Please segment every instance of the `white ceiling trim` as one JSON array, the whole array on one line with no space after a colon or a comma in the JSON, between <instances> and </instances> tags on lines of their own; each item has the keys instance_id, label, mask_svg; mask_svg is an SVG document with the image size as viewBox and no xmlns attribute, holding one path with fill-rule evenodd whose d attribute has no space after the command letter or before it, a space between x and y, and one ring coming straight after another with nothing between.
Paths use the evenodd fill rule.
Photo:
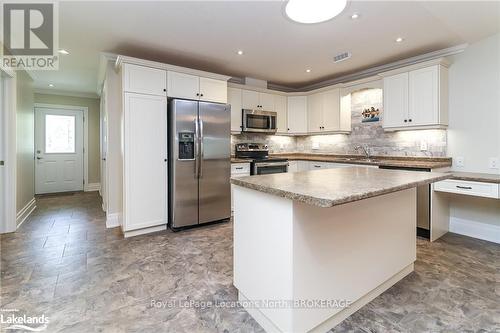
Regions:
<instances>
[{"instance_id":1,"label":"white ceiling trim","mask_svg":"<svg viewBox=\"0 0 500 333\"><path fill-rule=\"evenodd\" d=\"M61 90L53 89L34 89L34 93L37 94L55 95L73 97L86 98L99 99L98 95L94 93L89 93L77 92Z\"/></svg>"},{"instance_id":2,"label":"white ceiling trim","mask_svg":"<svg viewBox=\"0 0 500 333\"><path fill-rule=\"evenodd\" d=\"M354 81L381 74L381 73L386 72L400 68L409 66L457 54L463 52L469 44L461 44L456 46L428 53L390 63L374 67L350 74L308 85L298 88L293 88L281 85L270 83L268 83L268 89L289 92L305 92L322 88L328 86Z\"/></svg>"}]
</instances>

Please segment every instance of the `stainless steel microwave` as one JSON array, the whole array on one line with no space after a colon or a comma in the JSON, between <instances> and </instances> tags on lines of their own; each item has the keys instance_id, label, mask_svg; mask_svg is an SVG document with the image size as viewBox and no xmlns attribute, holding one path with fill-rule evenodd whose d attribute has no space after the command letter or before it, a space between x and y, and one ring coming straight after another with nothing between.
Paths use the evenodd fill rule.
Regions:
<instances>
[{"instance_id":1,"label":"stainless steel microwave","mask_svg":"<svg viewBox=\"0 0 500 333\"><path fill-rule=\"evenodd\" d=\"M273 134L277 132L277 113L275 112L258 110L244 109L242 111L242 132L249 132L269 133Z\"/></svg>"}]
</instances>

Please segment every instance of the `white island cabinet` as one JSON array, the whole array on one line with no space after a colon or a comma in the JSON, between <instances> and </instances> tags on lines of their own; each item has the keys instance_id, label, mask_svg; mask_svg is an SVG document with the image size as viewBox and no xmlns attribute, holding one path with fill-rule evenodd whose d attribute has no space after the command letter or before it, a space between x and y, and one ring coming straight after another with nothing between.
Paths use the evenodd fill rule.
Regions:
<instances>
[{"instance_id":1,"label":"white island cabinet","mask_svg":"<svg viewBox=\"0 0 500 333\"><path fill-rule=\"evenodd\" d=\"M326 332L338 324L407 275L412 272L416 254L416 186L422 185L449 178L448 174L425 172L412 172L360 167L352 167L293 173L285 173L252 177L232 178L234 190L234 285L238 290L238 296L248 313L268 332Z\"/></svg>"}]
</instances>

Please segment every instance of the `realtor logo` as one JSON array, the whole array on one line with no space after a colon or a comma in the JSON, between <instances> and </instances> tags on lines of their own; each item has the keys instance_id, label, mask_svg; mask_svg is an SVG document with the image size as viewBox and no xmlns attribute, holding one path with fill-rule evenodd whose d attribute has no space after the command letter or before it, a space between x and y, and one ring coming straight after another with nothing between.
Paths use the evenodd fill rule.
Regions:
<instances>
[{"instance_id":1,"label":"realtor logo","mask_svg":"<svg viewBox=\"0 0 500 333\"><path fill-rule=\"evenodd\" d=\"M3 43L2 65L14 69L37 70L54 70L58 69L57 45L58 39L58 30L57 3L47 2L28 3L26 2L18 2L14 3L2 3L2 45Z\"/></svg>"}]
</instances>

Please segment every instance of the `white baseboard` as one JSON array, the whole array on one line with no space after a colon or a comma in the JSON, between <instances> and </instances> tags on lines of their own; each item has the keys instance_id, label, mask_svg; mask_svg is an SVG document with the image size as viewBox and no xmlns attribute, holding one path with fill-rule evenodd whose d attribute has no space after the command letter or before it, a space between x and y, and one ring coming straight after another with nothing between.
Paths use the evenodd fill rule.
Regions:
<instances>
[{"instance_id":1,"label":"white baseboard","mask_svg":"<svg viewBox=\"0 0 500 333\"><path fill-rule=\"evenodd\" d=\"M462 219L455 217L450 217L450 232L484 240L500 244L500 226L496 225L488 224L470 220Z\"/></svg>"},{"instance_id":2,"label":"white baseboard","mask_svg":"<svg viewBox=\"0 0 500 333\"><path fill-rule=\"evenodd\" d=\"M31 198L33 199L17 213L16 220L16 225L18 229L21 225L29 216L36 208L36 202L35 198Z\"/></svg>"},{"instance_id":3,"label":"white baseboard","mask_svg":"<svg viewBox=\"0 0 500 333\"><path fill-rule=\"evenodd\" d=\"M120 225L120 215L119 213L115 213L113 214L107 214L106 224L106 228L112 228L119 227Z\"/></svg>"},{"instance_id":4,"label":"white baseboard","mask_svg":"<svg viewBox=\"0 0 500 333\"><path fill-rule=\"evenodd\" d=\"M84 185L84 191L87 192L96 191L100 191L100 183L89 183Z\"/></svg>"},{"instance_id":5,"label":"white baseboard","mask_svg":"<svg viewBox=\"0 0 500 333\"><path fill-rule=\"evenodd\" d=\"M126 238L155 232L165 230L167 229L166 223L165 225L162 225L140 229L129 231L125 231L124 233L124 237Z\"/></svg>"}]
</instances>

